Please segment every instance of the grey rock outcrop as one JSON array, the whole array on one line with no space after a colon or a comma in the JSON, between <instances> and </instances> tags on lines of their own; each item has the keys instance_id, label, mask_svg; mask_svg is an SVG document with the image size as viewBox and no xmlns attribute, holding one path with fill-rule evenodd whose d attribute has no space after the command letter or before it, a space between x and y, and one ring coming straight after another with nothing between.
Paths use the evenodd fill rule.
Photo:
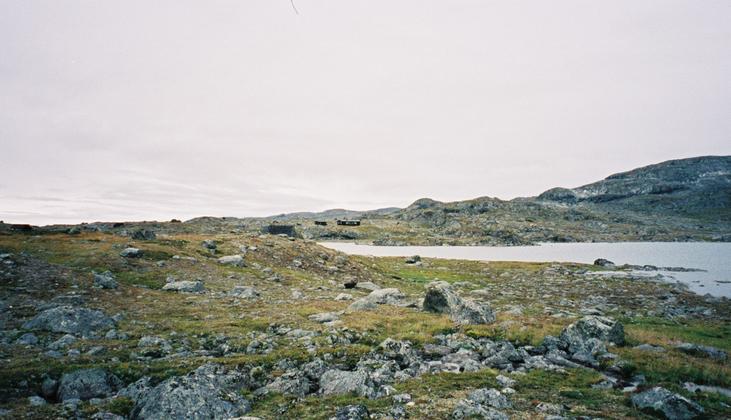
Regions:
<instances>
[{"instance_id":1,"label":"grey rock outcrop","mask_svg":"<svg viewBox=\"0 0 731 420\"><path fill-rule=\"evenodd\" d=\"M677 420L693 419L701 415L704 411L702 407L696 403L680 395L661 387L655 387L653 388L632 396L631 401L634 406L643 411L663 416L668 419Z\"/></svg>"},{"instance_id":2,"label":"grey rock outcrop","mask_svg":"<svg viewBox=\"0 0 731 420\"><path fill-rule=\"evenodd\" d=\"M108 289L115 289L119 286L113 274L109 271L104 271L106 272L100 273L92 272L94 280L94 286L99 288Z\"/></svg>"},{"instance_id":3,"label":"grey rock outcrop","mask_svg":"<svg viewBox=\"0 0 731 420\"><path fill-rule=\"evenodd\" d=\"M374 290L368 295L353 302L349 307L350 310L371 310L376 309L378 305L388 304L395 305L401 302L405 296L399 289L393 288L387 288L383 289Z\"/></svg>"},{"instance_id":4,"label":"grey rock outcrop","mask_svg":"<svg viewBox=\"0 0 731 420\"><path fill-rule=\"evenodd\" d=\"M73 399L86 400L94 398L104 398L114 395L123 385L120 379L104 369L93 368L91 369L83 369L64 374L59 383L57 394L60 401L73 400Z\"/></svg>"},{"instance_id":5,"label":"grey rock outcrop","mask_svg":"<svg viewBox=\"0 0 731 420\"><path fill-rule=\"evenodd\" d=\"M224 265L234 266L239 267L245 267L243 255L228 255L230 256L225 256L218 258L218 263Z\"/></svg>"},{"instance_id":6,"label":"grey rock outcrop","mask_svg":"<svg viewBox=\"0 0 731 420\"><path fill-rule=\"evenodd\" d=\"M185 280L183 281L175 281L166 283L162 288L162 290L169 291L174 291L188 293L195 293L202 292L204 289L203 283L199 280L193 281L189 281Z\"/></svg>"},{"instance_id":7,"label":"grey rock outcrop","mask_svg":"<svg viewBox=\"0 0 731 420\"><path fill-rule=\"evenodd\" d=\"M442 281L437 281L428 284L426 287L426 294L423 304L423 309L429 312L444 313L449 314L451 319L455 322L461 324L487 324L495 321L495 315L489 305L462 298L456 294L449 283Z\"/></svg>"},{"instance_id":8,"label":"grey rock outcrop","mask_svg":"<svg viewBox=\"0 0 731 420\"><path fill-rule=\"evenodd\" d=\"M127 258L138 258L142 257L143 253L143 251L137 248L131 247L127 247L129 248L125 248L121 253L120 251L120 256Z\"/></svg>"},{"instance_id":9,"label":"grey rock outcrop","mask_svg":"<svg viewBox=\"0 0 731 420\"><path fill-rule=\"evenodd\" d=\"M250 411L251 407L249 402L241 396L239 391L245 384L245 375L238 372L227 371L224 367L214 364L208 364L200 367L186 376L174 377L166 380L139 397L132 412L131 419L195 419L228 418L241 416Z\"/></svg>"},{"instance_id":10,"label":"grey rock outcrop","mask_svg":"<svg viewBox=\"0 0 731 420\"><path fill-rule=\"evenodd\" d=\"M338 395L347 394L352 392L360 396L369 396L373 394L373 390L368 384L368 375L362 371L346 371L334 369L325 372L320 379L320 388L323 395Z\"/></svg>"},{"instance_id":11,"label":"grey rock outcrop","mask_svg":"<svg viewBox=\"0 0 731 420\"><path fill-rule=\"evenodd\" d=\"M60 332L78 335L87 336L91 333L100 330L106 330L115 327L114 320L98 310L68 306L60 306L45 310L23 325L23 328L33 330L44 330L54 332Z\"/></svg>"}]
</instances>

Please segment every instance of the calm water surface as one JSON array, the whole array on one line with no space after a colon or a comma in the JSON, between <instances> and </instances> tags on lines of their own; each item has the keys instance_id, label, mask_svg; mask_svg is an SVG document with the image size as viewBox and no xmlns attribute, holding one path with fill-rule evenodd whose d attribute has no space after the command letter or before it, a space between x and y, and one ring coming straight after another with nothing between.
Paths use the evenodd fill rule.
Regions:
<instances>
[{"instance_id":1,"label":"calm water surface","mask_svg":"<svg viewBox=\"0 0 731 420\"><path fill-rule=\"evenodd\" d=\"M618 264L653 265L660 267L680 267L702 269L706 272L660 272L668 281L681 282L697 293L731 297L731 243L673 242L584 243L549 243L536 246L503 247L483 246L376 246L342 242L326 242L321 245L353 255L394 256L420 255L424 257L489 261L564 262L593 263L596 258L606 258Z\"/></svg>"}]
</instances>

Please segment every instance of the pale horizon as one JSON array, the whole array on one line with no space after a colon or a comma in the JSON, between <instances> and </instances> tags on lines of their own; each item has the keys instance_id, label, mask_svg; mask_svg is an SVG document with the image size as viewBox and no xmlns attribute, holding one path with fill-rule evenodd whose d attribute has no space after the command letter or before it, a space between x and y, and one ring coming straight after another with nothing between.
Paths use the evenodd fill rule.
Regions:
<instances>
[{"instance_id":1,"label":"pale horizon","mask_svg":"<svg viewBox=\"0 0 731 420\"><path fill-rule=\"evenodd\" d=\"M10 223L71 224L83 222L187 219L203 216L253 217L338 208L361 210L407 206L420 197L453 202L485 196L506 199L533 196L553 187L575 187L603 179L609 175L668 160L708 155L731 155L731 53L731 5L726 1L622 1L595 5L576 1L503 3L470 1L336 2L295 0L299 14L295 14L289 1L119 2L5 1L0 6L0 151L0 220Z\"/></svg>"}]
</instances>

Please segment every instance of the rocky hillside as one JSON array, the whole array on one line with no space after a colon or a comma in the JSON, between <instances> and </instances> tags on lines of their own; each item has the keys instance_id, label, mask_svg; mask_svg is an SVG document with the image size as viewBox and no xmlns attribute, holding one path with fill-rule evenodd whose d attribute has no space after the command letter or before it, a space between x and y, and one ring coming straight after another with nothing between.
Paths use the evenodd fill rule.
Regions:
<instances>
[{"instance_id":1,"label":"rocky hillside","mask_svg":"<svg viewBox=\"0 0 731 420\"><path fill-rule=\"evenodd\" d=\"M164 228L192 229L193 223L149 224L135 231L123 226L73 228L68 231L0 232L0 418L153 419L291 419L451 419L728 418L731 414L731 370L727 361L731 345L731 305L728 299L699 296L676 286L598 260L597 265L453 261L449 260L353 257L324 248L311 241L277 235L238 233L168 233Z\"/></svg>"}]
</instances>

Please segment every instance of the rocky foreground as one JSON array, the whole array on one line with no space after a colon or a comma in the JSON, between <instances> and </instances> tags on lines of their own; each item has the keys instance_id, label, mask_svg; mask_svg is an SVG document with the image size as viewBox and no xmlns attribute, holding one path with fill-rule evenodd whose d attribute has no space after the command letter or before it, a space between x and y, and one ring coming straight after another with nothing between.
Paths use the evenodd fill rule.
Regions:
<instances>
[{"instance_id":1,"label":"rocky foreground","mask_svg":"<svg viewBox=\"0 0 731 420\"><path fill-rule=\"evenodd\" d=\"M727 360L731 344L731 305L728 299L700 296L599 260L596 265L527 263L487 263L430 259L349 257L305 240L273 235L129 232L78 232L0 234L0 415L7 418L182 419L206 418L465 419L728 418L731 414L731 369Z\"/></svg>"}]
</instances>

